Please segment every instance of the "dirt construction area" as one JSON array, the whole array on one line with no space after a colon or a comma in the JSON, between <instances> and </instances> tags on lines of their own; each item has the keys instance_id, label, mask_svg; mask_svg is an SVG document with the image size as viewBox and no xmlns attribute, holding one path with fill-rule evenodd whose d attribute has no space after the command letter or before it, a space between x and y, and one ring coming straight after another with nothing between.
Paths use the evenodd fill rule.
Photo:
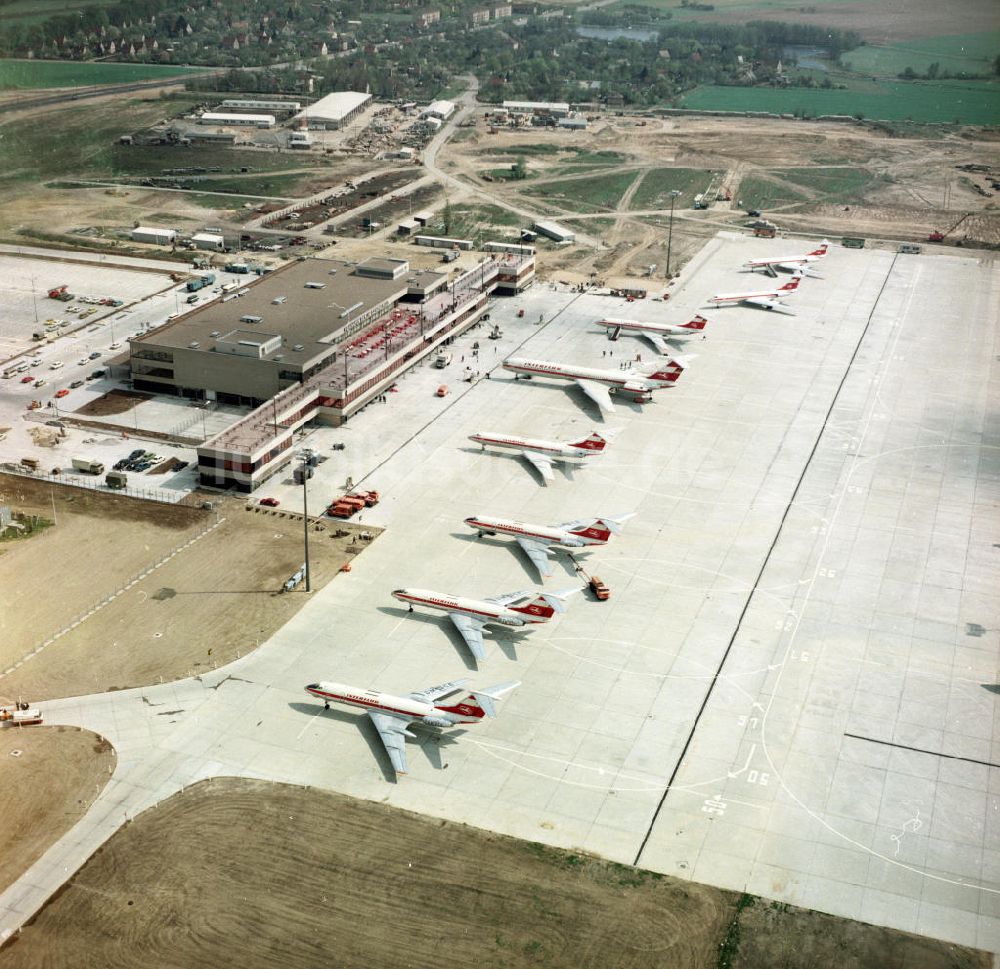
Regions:
<instances>
[{"instance_id":1,"label":"dirt construction area","mask_svg":"<svg viewBox=\"0 0 1000 969\"><path fill-rule=\"evenodd\" d=\"M564 969L855 969L987 969L990 957L961 947L818 914L425 817L383 805L293 786L228 778L198 783L136 818L104 845L50 903L0 950L0 968L155 966L159 969L234 966L267 969L430 967L440 961L443 950L490 969L549 967Z\"/></svg>"},{"instance_id":2,"label":"dirt construction area","mask_svg":"<svg viewBox=\"0 0 1000 969\"><path fill-rule=\"evenodd\" d=\"M153 503L12 475L0 475L0 503L55 523L34 537L0 544L0 582L13 606L0 612L0 698L7 702L21 696L33 701L100 692L166 681L214 668L252 650L292 617L305 600L304 592L281 593L282 584L303 564L302 518L271 509L248 510L242 499L215 500L214 510ZM314 588L321 588L364 546L359 525L311 524L310 558Z\"/></svg>"},{"instance_id":3,"label":"dirt construction area","mask_svg":"<svg viewBox=\"0 0 1000 969\"><path fill-rule=\"evenodd\" d=\"M570 134L528 127L491 129L483 121L464 138L447 145L446 170L466 183L477 201L538 212L578 232L579 244L553 248L542 240L539 268L602 278L612 285L621 280L651 276L662 281L666 265L670 189L680 190L673 217L671 268L677 270L719 229L747 225L747 209L759 210L783 232L925 242L932 231L946 232L945 244L1000 245L1000 214L987 176L958 166L978 165L1000 174L1000 146L991 132L969 129L943 134L924 127L901 133L870 124L768 119L684 117L638 119L601 116L584 131ZM527 174L522 180L495 181L494 174L521 159ZM515 236L519 230L517 222L497 227L496 237ZM692 208L694 193L707 193L709 204L705 211Z\"/></svg>"},{"instance_id":4,"label":"dirt construction area","mask_svg":"<svg viewBox=\"0 0 1000 969\"><path fill-rule=\"evenodd\" d=\"M117 758L112 746L94 733L66 726L36 727L8 727L0 731L0 891L10 885L60 837L86 813L113 772Z\"/></svg>"}]
</instances>

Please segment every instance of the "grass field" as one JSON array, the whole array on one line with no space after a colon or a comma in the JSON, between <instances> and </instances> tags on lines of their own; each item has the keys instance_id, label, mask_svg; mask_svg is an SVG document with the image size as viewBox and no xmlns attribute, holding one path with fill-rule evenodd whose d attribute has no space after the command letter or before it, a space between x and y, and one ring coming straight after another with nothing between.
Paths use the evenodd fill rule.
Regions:
<instances>
[{"instance_id":1,"label":"grass field","mask_svg":"<svg viewBox=\"0 0 1000 969\"><path fill-rule=\"evenodd\" d=\"M113 171L112 162L118 148L118 139L122 132L142 128L180 111L188 109L198 102L193 98L188 100L174 99L162 103L133 100L81 111L76 106L46 115L46 125L39 124L36 118L29 117L3 123L0 127L0 186L65 176L86 177L105 177Z\"/></svg>"},{"instance_id":2,"label":"grass field","mask_svg":"<svg viewBox=\"0 0 1000 969\"><path fill-rule=\"evenodd\" d=\"M424 234L436 236L446 236L454 238L471 239L478 244L490 240L496 240L498 236L496 228L504 229L522 226L526 228L529 221L506 209L488 204L451 204L450 209L450 225L446 228L444 220L444 210L437 212L432 220L425 228Z\"/></svg>"},{"instance_id":3,"label":"grass field","mask_svg":"<svg viewBox=\"0 0 1000 969\"><path fill-rule=\"evenodd\" d=\"M1000 53L1000 31L986 31L979 33L944 36L889 46L870 45L842 54L841 63L852 70L866 74L896 76L909 66L919 73L925 72L931 63L937 62L943 70L953 73L990 74L994 58Z\"/></svg>"},{"instance_id":4,"label":"grass field","mask_svg":"<svg viewBox=\"0 0 1000 969\"><path fill-rule=\"evenodd\" d=\"M612 173L604 175L596 175L590 178L579 178L552 181L526 190L524 194L557 200L575 209L592 209L613 208L638 175L635 171L620 173Z\"/></svg>"},{"instance_id":5,"label":"grass field","mask_svg":"<svg viewBox=\"0 0 1000 969\"><path fill-rule=\"evenodd\" d=\"M823 201L844 202L859 202L863 200L865 192L874 185L883 183L883 178L855 165L830 168L814 168L810 167L776 170L772 174L817 193Z\"/></svg>"},{"instance_id":6,"label":"grass field","mask_svg":"<svg viewBox=\"0 0 1000 969\"><path fill-rule=\"evenodd\" d=\"M649 171L633 196L629 207L634 210L661 208L670 208L670 191L679 190L682 194L677 197L675 205L681 208L690 207L694 196L702 192L707 188L712 176L710 172L684 168L657 168Z\"/></svg>"},{"instance_id":7,"label":"grass field","mask_svg":"<svg viewBox=\"0 0 1000 969\"><path fill-rule=\"evenodd\" d=\"M68 88L94 85L117 84L160 79L165 80L187 74L203 73L207 69L164 65L74 62L52 61L0 60L0 90L36 89L41 88Z\"/></svg>"},{"instance_id":8,"label":"grass field","mask_svg":"<svg viewBox=\"0 0 1000 969\"><path fill-rule=\"evenodd\" d=\"M781 183L757 176L748 176L743 178L738 188L736 196L745 209L770 209L777 205L786 205L790 203L806 201L806 195L796 190L786 183Z\"/></svg>"},{"instance_id":9,"label":"grass field","mask_svg":"<svg viewBox=\"0 0 1000 969\"><path fill-rule=\"evenodd\" d=\"M701 86L685 96L681 105L686 108L743 112L803 113L808 116L831 115L860 115L872 120L986 124L1000 124L1000 83L985 81L958 81L912 82L895 81L879 83L877 92L842 90L781 89L716 86Z\"/></svg>"},{"instance_id":10,"label":"grass field","mask_svg":"<svg viewBox=\"0 0 1000 969\"><path fill-rule=\"evenodd\" d=\"M64 15L89 7L101 7L111 5L116 0L14 0L0 8L0 28L15 23L26 26L39 23L53 16Z\"/></svg>"}]
</instances>

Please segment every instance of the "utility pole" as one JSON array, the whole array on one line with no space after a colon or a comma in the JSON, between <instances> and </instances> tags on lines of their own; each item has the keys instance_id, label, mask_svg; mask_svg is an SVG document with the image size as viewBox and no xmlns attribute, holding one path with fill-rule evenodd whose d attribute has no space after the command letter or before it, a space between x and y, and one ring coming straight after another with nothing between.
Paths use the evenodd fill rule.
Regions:
<instances>
[{"instance_id":1,"label":"utility pole","mask_svg":"<svg viewBox=\"0 0 1000 969\"><path fill-rule=\"evenodd\" d=\"M674 209L676 198L681 194L679 190L671 190L669 194L670 196L670 211L668 227L668 240L666 260L666 277L669 281L671 277L671 257L672 235L672 229Z\"/></svg>"}]
</instances>

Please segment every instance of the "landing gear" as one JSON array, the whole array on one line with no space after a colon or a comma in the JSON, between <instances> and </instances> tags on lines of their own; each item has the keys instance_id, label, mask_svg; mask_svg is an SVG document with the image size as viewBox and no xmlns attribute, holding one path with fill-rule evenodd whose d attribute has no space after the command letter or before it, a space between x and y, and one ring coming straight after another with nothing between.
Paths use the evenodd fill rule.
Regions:
<instances>
[{"instance_id":1,"label":"landing gear","mask_svg":"<svg viewBox=\"0 0 1000 969\"><path fill-rule=\"evenodd\" d=\"M411 603L408 608L408 610L411 614L412 613L415 611Z\"/></svg>"},{"instance_id":2,"label":"landing gear","mask_svg":"<svg viewBox=\"0 0 1000 969\"><path fill-rule=\"evenodd\" d=\"M324 708L325 710L329 710L330 708L329 702L324 701Z\"/></svg>"}]
</instances>

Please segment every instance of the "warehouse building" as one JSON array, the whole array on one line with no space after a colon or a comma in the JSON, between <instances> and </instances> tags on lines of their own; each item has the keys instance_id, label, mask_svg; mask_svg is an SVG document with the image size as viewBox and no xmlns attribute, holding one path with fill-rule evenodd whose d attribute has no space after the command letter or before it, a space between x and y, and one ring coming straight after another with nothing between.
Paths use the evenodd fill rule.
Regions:
<instances>
[{"instance_id":1,"label":"warehouse building","mask_svg":"<svg viewBox=\"0 0 1000 969\"><path fill-rule=\"evenodd\" d=\"M225 247L224 236L212 233L197 233L191 237L191 241L197 249L216 251L223 251Z\"/></svg>"},{"instance_id":2,"label":"warehouse building","mask_svg":"<svg viewBox=\"0 0 1000 969\"><path fill-rule=\"evenodd\" d=\"M443 121L447 120L454 112L456 108L455 103L447 100L435 100L424 109L420 116L427 118L433 117Z\"/></svg>"},{"instance_id":3,"label":"warehouse building","mask_svg":"<svg viewBox=\"0 0 1000 969\"><path fill-rule=\"evenodd\" d=\"M503 108L513 114L527 114L541 116L548 116L557 118L569 115L570 107L568 103L561 102L503 101Z\"/></svg>"},{"instance_id":4,"label":"warehouse building","mask_svg":"<svg viewBox=\"0 0 1000 969\"><path fill-rule=\"evenodd\" d=\"M175 230L151 227L139 226L131 230L131 239L133 241L158 245L174 245L178 234Z\"/></svg>"},{"instance_id":5,"label":"warehouse building","mask_svg":"<svg viewBox=\"0 0 1000 969\"><path fill-rule=\"evenodd\" d=\"M455 276L436 272L412 271L404 259L371 259L359 264L317 259L292 263L245 286L242 297L231 293L130 341L130 368L134 389L252 407L250 413L198 448L200 480L205 485L251 491L290 462L295 432L311 419L338 425L384 390L407 368L435 351L440 344L477 321L492 292L529 284L534 275L534 258L520 254L508 253L486 258Z\"/></svg>"},{"instance_id":6,"label":"warehouse building","mask_svg":"<svg viewBox=\"0 0 1000 969\"><path fill-rule=\"evenodd\" d=\"M343 127L361 113L371 100L371 94L349 91L328 94L296 115L294 120L306 123L308 128L316 130L333 130Z\"/></svg>"},{"instance_id":7,"label":"warehouse building","mask_svg":"<svg viewBox=\"0 0 1000 969\"><path fill-rule=\"evenodd\" d=\"M249 114L204 112L199 119L199 124L206 125L215 124L213 125L264 128L271 128L275 126L275 116L268 114Z\"/></svg>"},{"instance_id":8,"label":"warehouse building","mask_svg":"<svg viewBox=\"0 0 1000 969\"><path fill-rule=\"evenodd\" d=\"M576 237L574 232L554 222L545 220L534 222L534 229L540 234L559 242L570 242L574 241Z\"/></svg>"},{"instance_id":9,"label":"warehouse building","mask_svg":"<svg viewBox=\"0 0 1000 969\"><path fill-rule=\"evenodd\" d=\"M295 101L273 100L226 99L218 107L221 112L265 112L277 114L286 114L299 112L301 108L301 102Z\"/></svg>"}]
</instances>

